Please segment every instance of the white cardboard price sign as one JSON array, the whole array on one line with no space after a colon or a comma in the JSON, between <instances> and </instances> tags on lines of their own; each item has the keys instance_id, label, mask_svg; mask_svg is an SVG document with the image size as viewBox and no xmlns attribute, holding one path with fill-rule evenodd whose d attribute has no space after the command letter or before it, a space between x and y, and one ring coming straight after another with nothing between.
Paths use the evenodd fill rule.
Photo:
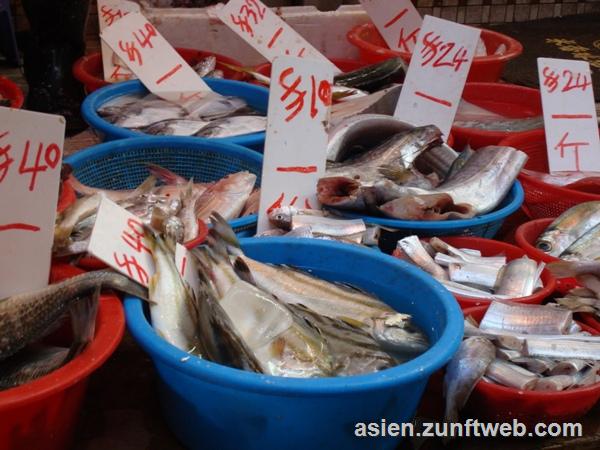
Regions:
<instances>
[{"instance_id":1,"label":"white cardboard price sign","mask_svg":"<svg viewBox=\"0 0 600 450\"><path fill-rule=\"evenodd\" d=\"M338 68L276 14L259 0L231 0L217 12L218 18L272 63L277 56L289 55L316 60L331 67L335 74L341 72Z\"/></svg>"},{"instance_id":2,"label":"white cardboard price sign","mask_svg":"<svg viewBox=\"0 0 600 450\"><path fill-rule=\"evenodd\" d=\"M65 119L59 116L0 107L0 298L45 287L48 282L59 188L65 128Z\"/></svg>"},{"instance_id":3,"label":"white cardboard price sign","mask_svg":"<svg viewBox=\"0 0 600 450\"><path fill-rule=\"evenodd\" d=\"M363 6L387 44L393 50L405 52L410 52L414 49L422 22L421 16L413 4L411 0L360 0L361 5Z\"/></svg>"},{"instance_id":4,"label":"white cardboard price sign","mask_svg":"<svg viewBox=\"0 0 600 450\"><path fill-rule=\"evenodd\" d=\"M153 93L167 100L182 103L200 93L212 92L206 84L144 16L138 13L130 13L104 30L101 34L101 38L113 49L118 57L123 60L148 89Z\"/></svg>"},{"instance_id":5,"label":"white cardboard price sign","mask_svg":"<svg viewBox=\"0 0 600 450\"><path fill-rule=\"evenodd\" d=\"M132 12L141 12L140 5L131 1L123 0L98 0L98 10L99 26L100 32L126 15ZM109 82L116 82L125 81L134 78L134 75L123 62L123 61L116 57L112 49L102 40L101 45L104 79Z\"/></svg>"},{"instance_id":6,"label":"white cardboard price sign","mask_svg":"<svg viewBox=\"0 0 600 450\"><path fill-rule=\"evenodd\" d=\"M190 287L199 299L200 292L200 284L198 276L198 270L195 258L190 256L189 252L186 247L180 244L176 244L175 261L176 266L182 278Z\"/></svg>"},{"instance_id":7,"label":"white cardboard price sign","mask_svg":"<svg viewBox=\"0 0 600 450\"><path fill-rule=\"evenodd\" d=\"M150 278L155 273L155 268L149 241L146 237L144 228L139 218L127 211L105 197L101 202L88 247L88 252L95 256L111 267L144 286L148 286Z\"/></svg>"},{"instance_id":8,"label":"white cardboard price sign","mask_svg":"<svg viewBox=\"0 0 600 450\"><path fill-rule=\"evenodd\" d=\"M430 16L425 16L410 63L403 87L396 108L395 117L403 121L419 126L433 124L439 127L443 134L447 137L450 130L475 52L480 33L479 29L462 25Z\"/></svg>"},{"instance_id":9,"label":"white cardboard price sign","mask_svg":"<svg viewBox=\"0 0 600 450\"><path fill-rule=\"evenodd\" d=\"M314 60L284 56L275 59L273 63L262 177L258 229L259 233L270 228L268 212L277 207L288 205L294 205L301 208L317 208L316 187L318 179L325 173L326 151L328 137L326 129L331 103L331 85L333 78L333 72L330 66Z\"/></svg>"},{"instance_id":10,"label":"white cardboard price sign","mask_svg":"<svg viewBox=\"0 0 600 450\"><path fill-rule=\"evenodd\" d=\"M550 172L567 171L595 171L600 172L600 142L590 68L589 63L584 61L546 58L538 58L538 72L541 92L548 158Z\"/></svg>"}]
</instances>

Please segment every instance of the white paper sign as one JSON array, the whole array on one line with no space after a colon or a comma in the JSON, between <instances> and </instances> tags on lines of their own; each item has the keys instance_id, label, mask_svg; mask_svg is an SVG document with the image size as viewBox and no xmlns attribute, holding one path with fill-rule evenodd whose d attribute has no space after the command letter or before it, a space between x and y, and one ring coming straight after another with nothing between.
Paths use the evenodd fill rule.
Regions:
<instances>
[{"instance_id":1,"label":"white paper sign","mask_svg":"<svg viewBox=\"0 0 600 450\"><path fill-rule=\"evenodd\" d=\"M198 276L198 270L195 258L190 256L189 252L186 247L180 244L176 244L175 261L176 266L182 278L191 288L199 299L200 292L200 284Z\"/></svg>"},{"instance_id":2,"label":"white paper sign","mask_svg":"<svg viewBox=\"0 0 600 450\"><path fill-rule=\"evenodd\" d=\"M449 134L480 35L481 30L430 16L425 16L410 63L394 116L400 120L419 126L433 124L439 127L445 137Z\"/></svg>"},{"instance_id":3,"label":"white paper sign","mask_svg":"<svg viewBox=\"0 0 600 450\"><path fill-rule=\"evenodd\" d=\"M591 74L589 63L584 61L546 58L538 58L538 71L542 101L549 166L550 172L567 171L595 171L600 172L600 143Z\"/></svg>"},{"instance_id":4,"label":"white paper sign","mask_svg":"<svg viewBox=\"0 0 600 450\"><path fill-rule=\"evenodd\" d=\"M130 13L104 30L101 34L102 40L108 44L151 92L167 100L175 102L184 102L194 97L200 93L212 92L206 84L156 29L144 16L138 13Z\"/></svg>"},{"instance_id":5,"label":"white paper sign","mask_svg":"<svg viewBox=\"0 0 600 450\"><path fill-rule=\"evenodd\" d=\"M147 287L151 276L155 273L155 268L149 241L146 237L144 228L140 219L108 199L104 198L100 205L88 248L88 252L116 270Z\"/></svg>"},{"instance_id":6,"label":"white paper sign","mask_svg":"<svg viewBox=\"0 0 600 450\"><path fill-rule=\"evenodd\" d=\"M411 52L415 46L420 28L423 20L420 14L415 7L411 0L360 0L360 2L384 39L391 50L406 52Z\"/></svg>"},{"instance_id":7,"label":"white paper sign","mask_svg":"<svg viewBox=\"0 0 600 450\"><path fill-rule=\"evenodd\" d=\"M65 128L65 119L59 116L0 107L0 298L45 287L48 283L62 160Z\"/></svg>"},{"instance_id":8,"label":"white paper sign","mask_svg":"<svg viewBox=\"0 0 600 450\"><path fill-rule=\"evenodd\" d=\"M98 0L98 8L99 28L100 32L126 15L132 12L141 12L140 5L131 1L123 0ZM125 81L134 78L135 76L122 61L116 56L112 50L106 43L102 41L101 45L104 79L109 82L116 82Z\"/></svg>"},{"instance_id":9,"label":"white paper sign","mask_svg":"<svg viewBox=\"0 0 600 450\"><path fill-rule=\"evenodd\" d=\"M276 14L259 0L231 0L217 12L220 19L237 34L271 62L278 56L289 55L310 59L317 60L330 67L336 74L341 72L338 68Z\"/></svg>"},{"instance_id":10,"label":"white paper sign","mask_svg":"<svg viewBox=\"0 0 600 450\"><path fill-rule=\"evenodd\" d=\"M285 56L274 59L273 65L262 175L260 204L258 224L258 233L271 228L268 219L268 212L280 206L293 205L302 208L317 208L316 187L318 180L325 173L326 151L328 137L326 129L331 102L331 85L333 78L331 67L318 61Z\"/></svg>"}]
</instances>

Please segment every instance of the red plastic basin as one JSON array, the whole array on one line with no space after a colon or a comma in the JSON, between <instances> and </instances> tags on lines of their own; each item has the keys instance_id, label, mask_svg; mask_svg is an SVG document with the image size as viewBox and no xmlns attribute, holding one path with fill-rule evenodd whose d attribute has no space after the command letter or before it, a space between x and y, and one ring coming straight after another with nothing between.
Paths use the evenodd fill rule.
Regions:
<instances>
[{"instance_id":1,"label":"red plastic basin","mask_svg":"<svg viewBox=\"0 0 600 450\"><path fill-rule=\"evenodd\" d=\"M22 90L12 81L7 78L0 76L0 97L7 99L11 101L11 107L19 109L23 106L24 100L24 94Z\"/></svg>"},{"instance_id":2,"label":"red plastic basin","mask_svg":"<svg viewBox=\"0 0 600 450\"><path fill-rule=\"evenodd\" d=\"M61 213L76 201L76 194L70 183L68 181L64 181L61 186L60 195L58 201L57 208L57 212Z\"/></svg>"},{"instance_id":3,"label":"red plastic basin","mask_svg":"<svg viewBox=\"0 0 600 450\"><path fill-rule=\"evenodd\" d=\"M509 261L525 256L526 252L522 249L513 245L494 240L476 237L442 237L440 239L457 248L466 248L479 250L483 256L496 256L501 255L506 256L508 262ZM533 304L539 304L553 292L556 286L556 279L551 275L549 271L544 270L541 277L544 287L533 294L529 296L512 299L510 300L518 303ZM482 305L488 306L491 300L483 299L468 298L459 295L453 294L463 310ZM398 255L397 250L394 250L394 256Z\"/></svg>"},{"instance_id":4,"label":"red plastic basin","mask_svg":"<svg viewBox=\"0 0 600 450\"><path fill-rule=\"evenodd\" d=\"M517 230L515 234L515 239L517 243L527 254L531 258L541 262L550 263L560 260L556 257L546 254L535 247L535 242L539 236L552 222L554 218L547 218L543 219L539 219L527 222L521 225ZM564 295L572 289L578 286L577 281L573 278L557 279L556 290Z\"/></svg>"},{"instance_id":5,"label":"red plastic basin","mask_svg":"<svg viewBox=\"0 0 600 450\"><path fill-rule=\"evenodd\" d=\"M583 202L600 200L600 195L552 185L544 182L525 174L521 173L519 178L525 192L523 208L527 215L532 219L551 217L557 217L569 208ZM526 153L530 157L525 165L525 169L548 173L549 169L546 148L545 133L543 129L514 134L502 140L499 145L514 147Z\"/></svg>"},{"instance_id":6,"label":"red plastic basin","mask_svg":"<svg viewBox=\"0 0 600 450\"><path fill-rule=\"evenodd\" d=\"M125 323L124 313L119 299L113 295L102 295L97 318L95 338L80 355L64 366L50 374L25 385L0 392L0 450L29 450L33 449L60 450L68 448L72 438L85 394L89 376L107 360L117 347L124 333ZM51 271L51 281L56 282L84 272L80 269L66 265L55 265Z\"/></svg>"},{"instance_id":7,"label":"red plastic basin","mask_svg":"<svg viewBox=\"0 0 600 450\"><path fill-rule=\"evenodd\" d=\"M336 58L331 58L331 60L338 68L344 72L349 72L362 68L370 63L363 62L356 60ZM255 67L254 70L260 74L270 77L271 75L271 62L266 62Z\"/></svg>"},{"instance_id":8,"label":"red plastic basin","mask_svg":"<svg viewBox=\"0 0 600 450\"><path fill-rule=\"evenodd\" d=\"M522 118L538 116L542 114L541 96L539 90L511 84L499 83L466 83L463 91L462 98L471 103L509 118ZM516 133L501 131L491 131L453 126L452 130L457 148L462 149L468 144L475 149L489 145L496 145L503 139Z\"/></svg>"},{"instance_id":9,"label":"red plastic basin","mask_svg":"<svg viewBox=\"0 0 600 450\"><path fill-rule=\"evenodd\" d=\"M481 29L481 37L489 53L493 53L501 44L505 44L506 50L503 55L475 56L466 81L494 82L499 80L505 65L508 61L517 57L522 53L523 47L520 42L506 35L485 29ZM351 29L347 35L347 39L359 49L360 57L366 64L372 64L393 57L400 56L408 63L412 53L394 51L389 48L372 22L367 22Z\"/></svg>"},{"instance_id":10,"label":"red plastic basin","mask_svg":"<svg viewBox=\"0 0 600 450\"><path fill-rule=\"evenodd\" d=\"M90 93L100 88L109 84L103 77L103 69L101 53L97 52L82 57L75 62L73 66L73 73L76 79L83 83L86 92ZM176 48L177 52L192 66L196 64L202 59L213 54L217 59L217 63L216 67L224 72L225 78L235 80L245 80L245 74L230 69L223 65L222 63L238 66L242 65L236 60L216 53L193 49L181 48Z\"/></svg>"},{"instance_id":11,"label":"red plastic basin","mask_svg":"<svg viewBox=\"0 0 600 450\"><path fill-rule=\"evenodd\" d=\"M466 413L491 422L508 422L515 418L527 425L532 426L537 423L566 422L571 422L585 415L600 400L600 382L587 387L572 389L559 392L546 392L522 391L488 382L480 381L476 386L465 408ZM464 311L465 317L471 315L478 323L484 316L487 306L471 308ZM583 323L578 322L582 329L596 335L600 334L599 332Z\"/></svg>"}]
</instances>

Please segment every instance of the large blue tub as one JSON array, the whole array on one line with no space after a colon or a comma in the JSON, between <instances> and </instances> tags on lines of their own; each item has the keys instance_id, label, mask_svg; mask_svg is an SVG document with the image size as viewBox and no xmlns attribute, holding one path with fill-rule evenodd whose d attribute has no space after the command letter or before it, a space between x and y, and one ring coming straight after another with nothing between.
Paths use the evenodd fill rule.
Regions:
<instances>
[{"instance_id":1,"label":"large blue tub","mask_svg":"<svg viewBox=\"0 0 600 450\"><path fill-rule=\"evenodd\" d=\"M229 368L193 357L169 344L155 333L149 322L144 302L131 296L124 301L129 331L152 359L158 373L160 398L164 415L171 429L188 448L212 450L273 450L394 449L400 438L359 438L354 435L356 422L409 422L413 417L430 375L445 365L459 346L463 333L463 317L453 296L426 273L397 259L371 250L328 241L290 238L242 239L243 249L248 256L266 262L290 265L311 270L317 275L327 279L349 283L373 293L400 311L412 314L416 323L427 333L433 345L427 352L415 359L399 366L373 374L350 377L311 379L295 379L262 375Z\"/></svg>"},{"instance_id":2,"label":"large blue tub","mask_svg":"<svg viewBox=\"0 0 600 450\"><path fill-rule=\"evenodd\" d=\"M102 140L107 141L134 137L151 136L140 132L116 126L108 122L97 113L98 108L112 100L127 94L148 94L149 92L138 79L110 85L99 89L86 97L81 106L82 115L85 121L98 133ZM263 87L239 81L220 79L203 78L210 88L222 95L229 96L236 96L242 98L252 107L266 116L268 105L268 89ZM223 138L213 138L212 140L245 146L262 152L265 139L265 132Z\"/></svg>"}]
</instances>

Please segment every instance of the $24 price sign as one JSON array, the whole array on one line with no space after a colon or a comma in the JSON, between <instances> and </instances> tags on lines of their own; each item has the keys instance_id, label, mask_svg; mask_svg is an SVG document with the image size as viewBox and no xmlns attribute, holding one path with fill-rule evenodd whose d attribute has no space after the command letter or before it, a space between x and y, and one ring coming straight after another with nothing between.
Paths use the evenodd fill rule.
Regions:
<instances>
[{"instance_id":1,"label":"$24 price sign","mask_svg":"<svg viewBox=\"0 0 600 450\"><path fill-rule=\"evenodd\" d=\"M146 232L140 219L108 199L104 198L101 202L88 248L88 252L92 254L113 268L144 286L148 286L151 277L155 271L154 261L152 255L150 242L146 236Z\"/></svg>"},{"instance_id":2,"label":"$24 price sign","mask_svg":"<svg viewBox=\"0 0 600 450\"><path fill-rule=\"evenodd\" d=\"M425 16L410 63L403 87L396 108L395 117L416 126L422 126L432 124L437 125L445 136L449 134L480 35L481 30L430 16Z\"/></svg>"},{"instance_id":3,"label":"$24 price sign","mask_svg":"<svg viewBox=\"0 0 600 450\"><path fill-rule=\"evenodd\" d=\"M59 116L0 107L0 298L23 292L45 287L48 282L61 168L65 127L65 119Z\"/></svg>"},{"instance_id":4,"label":"$24 price sign","mask_svg":"<svg viewBox=\"0 0 600 450\"><path fill-rule=\"evenodd\" d=\"M333 72L330 66L314 60L284 56L274 59L272 71L262 178L258 228L258 233L269 229L268 213L278 207L292 205L301 208L317 208L316 187L318 179L324 174L326 158L327 136L326 128L332 99L331 88Z\"/></svg>"},{"instance_id":5,"label":"$24 price sign","mask_svg":"<svg viewBox=\"0 0 600 450\"><path fill-rule=\"evenodd\" d=\"M144 16L138 13L130 13L104 30L101 34L101 38L113 49L118 57L123 60L147 88L156 95L173 102L182 103L199 94L213 92L204 82L156 29Z\"/></svg>"},{"instance_id":6,"label":"$24 price sign","mask_svg":"<svg viewBox=\"0 0 600 450\"><path fill-rule=\"evenodd\" d=\"M99 26L100 32L120 19L132 12L140 12L141 8L138 4L131 1L123 0L98 0L98 8ZM134 78L134 75L123 62L120 58L117 57L111 49L105 42L101 42L101 48L103 64L104 77L107 82L116 82L125 81Z\"/></svg>"},{"instance_id":7,"label":"$24 price sign","mask_svg":"<svg viewBox=\"0 0 600 450\"><path fill-rule=\"evenodd\" d=\"M364 8L370 17L387 44L392 50L404 52L412 52L416 44L419 31L422 23L422 19L420 14L413 4L411 0L360 0L361 4Z\"/></svg>"},{"instance_id":8,"label":"$24 price sign","mask_svg":"<svg viewBox=\"0 0 600 450\"><path fill-rule=\"evenodd\" d=\"M550 172L567 171L593 171L600 172L600 142L590 68L589 63L584 61L544 58L538 58L538 72L541 92L547 149Z\"/></svg>"},{"instance_id":9,"label":"$24 price sign","mask_svg":"<svg viewBox=\"0 0 600 450\"><path fill-rule=\"evenodd\" d=\"M336 74L341 72L338 68L276 14L259 0L231 0L217 12L221 21L248 43L263 56L272 63L275 57L287 55L316 60L330 67Z\"/></svg>"}]
</instances>

